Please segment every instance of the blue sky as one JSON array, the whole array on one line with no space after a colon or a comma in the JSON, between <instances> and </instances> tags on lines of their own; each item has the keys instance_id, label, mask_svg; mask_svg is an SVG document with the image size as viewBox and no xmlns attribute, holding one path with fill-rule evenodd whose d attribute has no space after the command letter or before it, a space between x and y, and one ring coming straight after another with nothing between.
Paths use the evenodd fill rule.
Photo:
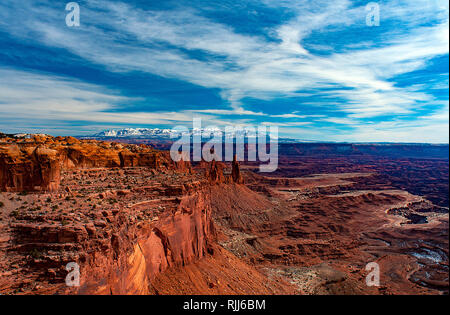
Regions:
<instances>
[{"instance_id":1,"label":"blue sky","mask_svg":"<svg viewBox=\"0 0 450 315\"><path fill-rule=\"evenodd\" d=\"M0 132L43 132L55 135L84 135L110 128L192 126L192 117L202 117L204 126L249 125L277 125L281 135L307 140L417 142L448 143L449 110L448 91L449 44L448 3L440 0L378 1L380 9L380 26L370 27L366 25L366 4L370 1L212 0L119 1L79 0L81 27L68 27L65 22L67 1L31 1L1 0L0 8Z\"/></svg>"}]
</instances>

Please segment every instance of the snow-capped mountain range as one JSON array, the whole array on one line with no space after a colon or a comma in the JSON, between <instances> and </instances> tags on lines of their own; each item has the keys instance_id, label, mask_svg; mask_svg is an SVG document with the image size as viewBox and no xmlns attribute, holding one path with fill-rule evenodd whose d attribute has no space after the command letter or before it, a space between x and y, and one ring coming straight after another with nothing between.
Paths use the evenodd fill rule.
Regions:
<instances>
[{"instance_id":1,"label":"snow-capped mountain range","mask_svg":"<svg viewBox=\"0 0 450 315\"><path fill-rule=\"evenodd\" d=\"M93 135L93 137L104 138L133 138L154 137L169 138L173 135L177 135L186 134L186 133L171 129L147 128L125 128L123 129L113 129L105 130ZM202 135L202 137L211 137L214 135L220 135L224 134L224 131L218 128L202 128L200 129L196 128L188 131L187 134L191 135ZM236 134L242 136L251 137L252 133L247 130L242 130L231 133L234 137Z\"/></svg>"},{"instance_id":2,"label":"snow-capped mountain range","mask_svg":"<svg viewBox=\"0 0 450 315\"><path fill-rule=\"evenodd\" d=\"M102 131L89 137L82 137L85 138L95 138L100 139L117 138L140 139L147 139L170 140L172 141L182 135L197 136L201 136L204 140L215 136L229 138L239 137L247 139L259 136L250 130L243 129L234 131L230 133L227 133L219 128L196 128L183 132L172 129L148 128L124 128L122 129L110 129ZM278 138L278 143L311 142L309 141L285 138ZM267 136L274 137L268 133L267 133Z\"/></svg>"},{"instance_id":3,"label":"snow-capped mountain range","mask_svg":"<svg viewBox=\"0 0 450 315\"><path fill-rule=\"evenodd\" d=\"M124 137L122 138L131 137L136 137L159 136L167 136L169 137L172 131L171 129L148 128L125 128L123 129L111 129L105 130L93 135L95 137Z\"/></svg>"}]
</instances>

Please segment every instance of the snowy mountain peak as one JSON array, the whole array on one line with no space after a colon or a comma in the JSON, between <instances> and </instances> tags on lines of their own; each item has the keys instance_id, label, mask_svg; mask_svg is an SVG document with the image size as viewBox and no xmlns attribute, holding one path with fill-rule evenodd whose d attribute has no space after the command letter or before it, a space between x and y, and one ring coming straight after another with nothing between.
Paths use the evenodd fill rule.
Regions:
<instances>
[{"instance_id":1,"label":"snowy mountain peak","mask_svg":"<svg viewBox=\"0 0 450 315\"><path fill-rule=\"evenodd\" d=\"M101 132L94 135L94 137L134 137L157 136L170 136L171 132L171 129L148 128L126 128L122 129L113 129L105 130Z\"/></svg>"}]
</instances>

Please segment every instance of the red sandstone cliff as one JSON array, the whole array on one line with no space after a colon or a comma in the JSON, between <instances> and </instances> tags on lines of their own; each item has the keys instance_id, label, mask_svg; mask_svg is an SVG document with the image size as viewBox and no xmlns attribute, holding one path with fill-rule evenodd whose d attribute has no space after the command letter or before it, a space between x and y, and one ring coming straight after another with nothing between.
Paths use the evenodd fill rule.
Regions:
<instances>
[{"instance_id":1,"label":"red sandstone cliff","mask_svg":"<svg viewBox=\"0 0 450 315\"><path fill-rule=\"evenodd\" d=\"M55 190L59 187L61 166L58 151L39 145L35 147L21 147L15 143L6 147L0 147L0 190L5 191L30 191L43 189L51 191Z\"/></svg>"},{"instance_id":2,"label":"red sandstone cliff","mask_svg":"<svg viewBox=\"0 0 450 315\"><path fill-rule=\"evenodd\" d=\"M106 255L101 252L97 253L95 259L90 259L81 272L87 276L83 278L80 288L74 291L83 294L149 294L151 290L151 282L156 276L169 268L185 266L205 256L215 240L214 227L211 218L211 210L210 201L206 193L201 191L182 198L174 213L167 213L165 217L160 219L154 223L147 223L139 229L135 229L131 224L125 227L112 238L110 256ZM130 231L137 236L134 240L130 240ZM98 283L104 283L100 287ZM99 255L103 256L100 260Z\"/></svg>"},{"instance_id":3,"label":"red sandstone cliff","mask_svg":"<svg viewBox=\"0 0 450 315\"><path fill-rule=\"evenodd\" d=\"M79 140L72 137L65 137L35 136L30 139L2 139L0 146L0 190L5 191L54 191L59 188L61 170L78 168L115 167L135 167L142 166L155 169L162 168L169 168L190 171L190 162L172 163L169 156L166 152L157 151L147 146L128 145L90 140Z\"/></svg>"}]
</instances>

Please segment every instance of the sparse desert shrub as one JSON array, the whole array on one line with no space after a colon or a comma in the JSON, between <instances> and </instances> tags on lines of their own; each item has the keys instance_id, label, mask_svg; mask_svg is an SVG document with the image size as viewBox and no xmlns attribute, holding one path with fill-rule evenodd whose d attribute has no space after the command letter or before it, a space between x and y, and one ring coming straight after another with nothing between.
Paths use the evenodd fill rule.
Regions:
<instances>
[{"instance_id":1,"label":"sparse desert shrub","mask_svg":"<svg viewBox=\"0 0 450 315\"><path fill-rule=\"evenodd\" d=\"M47 203L50 203L52 200L49 196L46 200Z\"/></svg>"},{"instance_id":2,"label":"sparse desert shrub","mask_svg":"<svg viewBox=\"0 0 450 315\"><path fill-rule=\"evenodd\" d=\"M0 208L4 207L4 203L2 202L0 202Z\"/></svg>"},{"instance_id":3,"label":"sparse desert shrub","mask_svg":"<svg viewBox=\"0 0 450 315\"><path fill-rule=\"evenodd\" d=\"M40 250L36 248L33 248L30 252L30 256L35 259L38 259L42 257L43 256L43 252Z\"/></svg>"}]
</instances>

